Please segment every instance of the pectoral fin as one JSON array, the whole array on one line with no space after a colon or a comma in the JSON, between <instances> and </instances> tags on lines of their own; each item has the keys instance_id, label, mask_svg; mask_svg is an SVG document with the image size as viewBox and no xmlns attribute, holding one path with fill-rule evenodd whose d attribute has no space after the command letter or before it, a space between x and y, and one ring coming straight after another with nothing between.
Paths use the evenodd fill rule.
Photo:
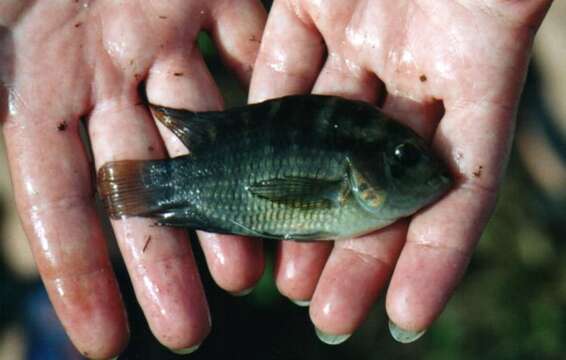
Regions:
<instances>
[{"instance_id":1,"label":"pectoral fin","mask_svg":"<svg viewBox=\"0 0 566 360\"><path fill-rule=\"evenodd\" d=\"M345 179L332 180L298 177L285 177L262 180L248 187L248 191L261 198L275 202L284 203L292 207L311 208L327 208L340 205L346 197L349 190Z\"/></svg>"}]
</instances>

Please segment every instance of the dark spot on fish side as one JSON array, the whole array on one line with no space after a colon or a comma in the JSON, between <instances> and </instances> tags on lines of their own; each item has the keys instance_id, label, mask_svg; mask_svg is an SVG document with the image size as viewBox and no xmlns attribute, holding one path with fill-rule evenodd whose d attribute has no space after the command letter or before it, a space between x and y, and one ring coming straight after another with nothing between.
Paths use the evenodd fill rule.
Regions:
<instances>
[{"instance_id":1,"label":"dark spot on fish side","mask_svg":"<svg viewBox=\"0 0 566 360\"><path fill-rule=\"evenodd\" d=\"M162 19L168 19L168 17L164 15L160 15L159 18Z\"/></svg>"},{"instance_id":2,"label":"dark spot on fish side","mask_svg":"<svg viewBox=\"0 0 566 360\"><path fill-rule=\"evenodd\" d=\"M183 76L185 74L182 72L175 72L173 75L177 77Z\"/></svg>"},{"instance_id":3,"label":"dark spot on fish side","mask_svg":"<svg viewBox=\"0 0 566 360\"><path fill-rule=\"evenodd\" d=\"M57 130L61 132L65 131L67 129L68 125L66 121L64 121L60 122L57 126Z\"/></svg>"},{"instance_id":4,"label":"dark spot on fish side","mask_svg":"<svg viewBox=\"0 0 566 360\"><path fill-rule=\"evenodd\" d=\"M420 75L419 80L422 82L426 82L428 79L426 75L425 74L421 74L423 75Z\"/></svg>"},{"instance_id":5,"label":"dark spot on fish side","mask_svg":"<svg viewBox=\"0 0 566 360\"><path fill-rule=\"evenodd\" d=\"M142 254L143 252L144 254L147 249L152 239L152 236L150 235L148 235L148 238L147 236L145 244L142 250Z\"/></svg>"},{"instance_id":6,"label":"dark spot on fish side","mask_svg":"<svg viewBox=\"0 0 566 360\"><path fill-rule=\"evenodd\" d=\"M473 173L474 176L478 178L481 177L482 172L483 168L484 167L480 165Z\"/></svg>"},{"instance_id":7,"label":"dark spot on fish side","mask_svg":"<svg viewBox=\"0 0 566 360\"><path fill-rule=\"evenodd\" d=\"M78 28L82 26L82 23L81 22L77 22L74 26L76 28Z\"/></svg>"}]
</instances>

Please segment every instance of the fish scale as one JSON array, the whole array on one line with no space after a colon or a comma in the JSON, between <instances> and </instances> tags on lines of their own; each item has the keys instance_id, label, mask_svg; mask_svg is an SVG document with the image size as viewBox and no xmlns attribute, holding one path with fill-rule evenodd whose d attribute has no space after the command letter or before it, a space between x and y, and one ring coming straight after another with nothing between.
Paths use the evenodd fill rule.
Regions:
<instances>
[{"instance_id":1,"label":"fish scale","mask_svg":"<svg viewBox=\"0 0 566 360\"><path fill-rule=\"evenodd\" d=\"M199 200L204 204L208 204L199 209L209 219L217 218L225 220L225 209L217 204L235 204L231 209L236 215L232 219L248 228L256 229L260 232L269 232L291 233L297 229L314 232L327 232L335 223L336 219L342 217L351 210L353 219L359 209L354 206L338 208L333 211L315 209L299 212L283 204L253 197L245 188L263 178L267 178L274 175L279 178L287 176L325 178L341 176L341 172L331 173L330 169L338 168L337 164L344 161L344 154L330 154L317 149L311 149L290 144L284 149L280 149L276 156L262 156L271 145L250 147L247 142L243 142L239 149L230 149L237 152L241 156L227 157L222 157L217 154L210 157L226 159L222 163L218 162L211 165L212 169L208 171L210 177L196 179L193 183L194 187L204 190L204 196ZM253 161L240 161L243 159L253 159ZM251 152L244 156L245 151ZM331 162L335 166L328 166Z\"/></svg>"}]
</instances>

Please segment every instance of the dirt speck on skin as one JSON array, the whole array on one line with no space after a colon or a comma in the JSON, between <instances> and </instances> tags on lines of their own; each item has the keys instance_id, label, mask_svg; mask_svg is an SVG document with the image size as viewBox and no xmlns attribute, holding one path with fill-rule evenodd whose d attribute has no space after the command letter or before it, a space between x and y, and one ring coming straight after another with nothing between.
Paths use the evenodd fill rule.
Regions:
<instances>
[{"instance_id":1,"label":"dirt speck on skin","mask_svg":"<svg viewBox=\"0 0 566 360\"><path fill-rule=\"evenodd\" d=\"M66 121L64 121L60 122L57 126L57 130L61 132L66 131L66 130L68 127L68 125Z\"/></svg>"},{"instance_id":2,"label":"dirt speck on skin","mask_svg":"<svg viewBox=\"0 0 566 360\"><path fill-rule=\"evenodd\" d=\"M483 168L484 167L480 165L473 173L474 177L478 178L481 177Z\"/></svg>"},{"instance_id":3,"label":"dirt speck on skin","mask_svg":"<svg viewBox=\"0 0 566 360\"><path fill-rule=\"evenodd\" d=\"M168 17L163 15L159 15L159 18L162 19L168 19Z\"/></svg>"},{"instance_id":4,"label":"dirt speck on skin","mask_svg":"<svg viewBox=\"0 0 566 360\"><path fill-rule=\"evenodd\" d=\"M254 42L261 43L261 40L259 39L254 35L253 35L251 36L250 36L249 40L250 42Z\"/></svg>"},{"instance_id":5,"label":"dirt speck on skin","mask_svg":"<svg viewBox=\"0 0 566 360\"><path fill-rule=\"evenodd\" d=\"M74 27L77 28L81 27L82 25L82 23L80 22L76 22L78 23L75 23Z\"/></svg>"},{"instance_id":6,"label":"dirt speck on skin","mask_svg":"<svg viewBox=\"0 0 566 360\"><path fill-rule=\"evenodd\" d=\"M149 146L147 147L149 148L147 148L149 152L152 152L156 149L151 145Z\"/></svg>"},{"instance_id":7,"label":"dirt speck on skin","mask_svg":"<svg viewBox=\"0 0 566 360\"><path fill-rule=\"evenodd\" d=\"M175 72L173 75L177 77L183 76L185 74L182 72Z\"/></svg>"},{"instance_id":8,"label":"dirt speck on skin","mask_svg":"<svg viewBox=\"0 0 566 360\"><path fill-rule=\"evenodd\" d=\"M147 239L146 237L146 241L142 250L142 254L143 252L144 254L147 249L152 238L151 235L148 235Z\"/></svg>"},{"instance_id":9,"label":"dirt speck on skin","mask_svg":"<svg viewBox=\"0 0 566 360\"><path fill-rule=\"evenodd\" d=\"M426 82L428 79L426 75L425 74L421 74L423 75L420 75L419 80L422 82Z\"/></svg>"}]
</instances>

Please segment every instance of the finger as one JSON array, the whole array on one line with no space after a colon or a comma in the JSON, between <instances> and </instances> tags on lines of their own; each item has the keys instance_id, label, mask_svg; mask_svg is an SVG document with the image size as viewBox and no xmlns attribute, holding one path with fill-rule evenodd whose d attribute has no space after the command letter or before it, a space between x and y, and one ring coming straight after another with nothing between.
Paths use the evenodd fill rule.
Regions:
<instances>
[{"instance_id":1,"label":"finger","mask_svg":"<svg viewBox=\"0 0 566 360\"><path fill-rule=\"evenodd\" d=\"M382 86L376 77L368 71L364 69L354 61L345 58L337 52L331 52L327 59L325 64L317 79L312 92L319 94L336 95L352 99L363 100L373 104L382 90Z\"/></svg>"},{"instance_id":2,"label":"finger","mask_svg":"<svg viewBox=\"0 0 566 360\"><path fill-rule=\"evenodd\" d=\"M231 1L224 1L214 2L212 12L214 16L210 27L214 41L224 62L238 77L245 84L249 84L253 68L261 41L263 28L264 28L267 15L265 10L260 1L254 0L248 1L240 1L236 7Z\"/></svg>"},{"instance_id":3,"label":"finger","mask_svg":"<svg viewBox=\"0 0 566 360\"><path fill-rule=\"evenodd\" d=\"M185 232L164 227L154 227L152 219L138 218L127 218L111 222L137 297L150 327L157 339L169 349L186 349L200 344L210 331L210 320L208 308L193 255ZM109 161L124 159L141 159L160 158L165 156L161 140L153 122L144 106L135 105L140 101L136 96L136 86L123 86L130 91L124 94L111 97L104 93L97 96L99 100L89 120L89 131L97 167Z\"/></svg>"},{"instance_id":4,"label":"finger","mask_svg":"<svg viewBox=\"0 0 566 360\"><path fill-rule=\"evenodd\" d=\"M295 93L304 93L309 91L313 85L321 65L324 48L321 38L313 26L298 18L297 14L283 1L274 1L263 37L251 83L249 97L249 102L258 102L269 98L283 96ZM333 244L301 244L284 241L279 245L275 274L275 278L278 288L283 295L295 300L308 301L311 297L322 267Z\"/></svg>"},{"instance_id":5,"label":"finger","mask_svg":"<svg viewBox=\"0 0 566 360\"><path fill-rule=\"evenodd\" d=\"M304 244L306 243L282 242L278 248L278 252L275 275L276 284L281 293L299 304L308 303L312 296L321 273L332 248L332 244L328 243ZM378 89L378 80L368 72L351 63L348 67L345 61L336 53L328 58L314 85L313 93L335 95L364 100L371 102L375 101Z\"/></svg>"},{"instance_id":6,"label":"finger","mask_svg":"<svg viewBox=\"0 0 566 360\"><path fill-rule=\"evenodd\" d=\"M147 94L150 102L173 107L204 111L205 110L218 110L222 108L222 101L221 96L200 54L195 49L189 54L169 54L157 60L151 69L147 82ZM238 293L251 289L260 278L264 268L264 262L261 243L259 239L252 239L235 236L222 235L199 232L199 239L210 270L213 277L219 286L228 291ZM160 128L171 156L177 156L187 153L186 149L173 134L160 125ZM183 74L178 76L174 74Z\"/></svg>"},{"instance_id":7,"label":"finger","mask_svg":"<svg viewBox=\"0 0 566 360\"><path fill-rule=\"evenodd\" d=\"M287 1L275 1L273 5L267 22L251 82L249 97L249 102L258 102L269 98L298 93L304 93L309 91L313 85L321 66L324 49L324 45L320 36L311 23L305 18L299 18L296 12L290 8Z\"/></svg>"},{"instance_id":8,"label":"finger","mask_svg":"<svg viewBox=\"0 0 566 360\"><path fill-rule=\"evenodd\" d=\"M299 305L307 305L311 299L323 268L334 244L325 242L317 243L303 243L288 241L281 241L278 247L274 273L276 284L280 293L287 297Z\"/></svg>"},{"instance_id":9,"label":"finger","mask_svg":"<svg viewBox=\"0 0 566 360\"><path fill-rule=\"evenodd\" d=\"M323 271L315 291L310 308L310 317L322 336L320 340L327 341L329 336L337 336L344 340L363 322L390 275L402 246L407 226L405 221L400 221L389 227L359 238L341 241L337 241Z\"/></svg>"},{"instance_id":10,"label":"finger","mask_svg":"<svg viewBox=\"0 0 566 360\"><path fill-rule=\"evenodd\" d=\"M501 179L513 127L512 108L485 102L473 102L466 105L447 104L448 112L441 122L434 139L434 145L451 166L456 179L456 187L438 203L415 216L409 229L407 241L395 270L387 296L387 310L391 320L401 329L416 332L426 329L440 313L467 266L472 251L493 209L496 191Z\"/></svg>"},{"instance_id":11,"label":"finger","mask_svg":"<svg viewBox=\"0 0 566 360\"><path fill-rule=\"evenodd\" d=\"M40 273L52 303L71 340L84 356L95 358L108 358L120 354L128 340L128 325L118 286L108 256L105 241L95 211L89 164L78 133L78 117L64 109L55 109L47 104L40 113L14 100L11 115L4 126L4 131L18 211ZM41 96L36 96L33 104L42 105ZM14 93L14 99L21 99L20 95Z\"/></svg>"}]
</instances>

